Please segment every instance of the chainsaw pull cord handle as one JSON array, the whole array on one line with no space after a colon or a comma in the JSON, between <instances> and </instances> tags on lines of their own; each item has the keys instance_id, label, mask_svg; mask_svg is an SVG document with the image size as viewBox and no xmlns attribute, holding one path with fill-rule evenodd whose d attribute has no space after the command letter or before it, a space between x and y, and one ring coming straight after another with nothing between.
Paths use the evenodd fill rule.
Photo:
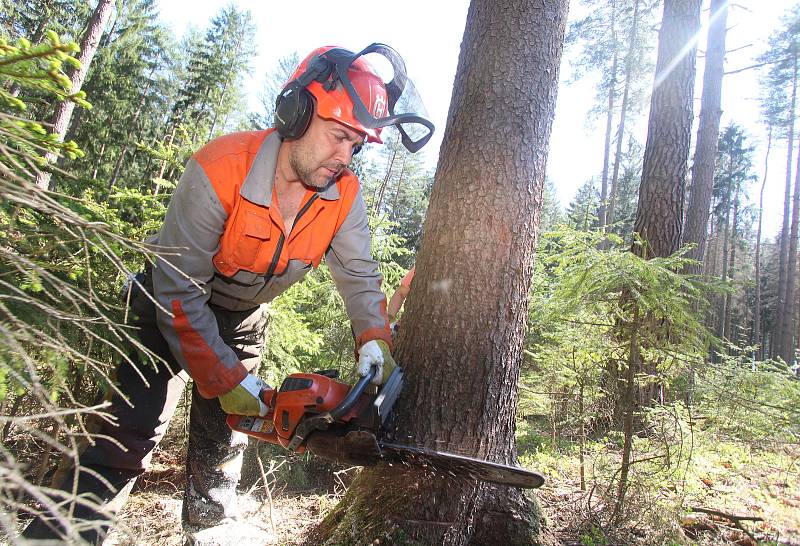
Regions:
<instances>
[{"instance_id":1,"label":"chainsaw pull cord handle","mask_svg":"<svg viewBox=\"0 0 800 546\"><path fill-rule=\"evenodd\" d=\"M330 422L332 422L338 419L350 410L378 372L378 366L372 365L368 374L359 379L359 381L355 384L341 403L329 412Z\"/></svg>"}]
</instances>

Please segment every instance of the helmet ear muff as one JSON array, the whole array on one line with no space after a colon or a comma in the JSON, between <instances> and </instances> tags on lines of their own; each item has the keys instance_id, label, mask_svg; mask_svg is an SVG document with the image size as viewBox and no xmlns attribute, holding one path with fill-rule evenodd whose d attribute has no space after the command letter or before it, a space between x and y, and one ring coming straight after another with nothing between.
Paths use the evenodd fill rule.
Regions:
<instances>
[{"instance_id":1,"label":"helmet ear muff","mask_svg":"<svg viewBox=\"0 0 800 546\"><path fill-rule=\"evenodd\" d=\"M274 114L274 126L279 135L285 139L293 140L302 137L309 126L314 109L313 98L309 91L297 81L293 81L277 96Z\"/></svg>"}]
</instances>

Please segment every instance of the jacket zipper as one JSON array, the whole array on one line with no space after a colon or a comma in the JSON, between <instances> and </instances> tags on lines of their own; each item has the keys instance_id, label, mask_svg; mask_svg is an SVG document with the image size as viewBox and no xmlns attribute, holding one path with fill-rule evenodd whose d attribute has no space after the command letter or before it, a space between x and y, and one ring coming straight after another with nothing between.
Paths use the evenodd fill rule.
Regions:
<instances>
[{"instance_id":1,"label":"jacket zipper","mask_svg":"<svg viewBox=\"0 0 800 546\"><path fill-rule=\"evenodd\" d=\"M284 245L285 237L284 233L281 232L275 253L273 257L268 270L265 276L266 280L265 282L269 282L273 276L279 260ZM310 207L314 201L318 198L319 194L314 194L298 212L292 224L292 231L300 218Z\"/></svg>"}]
</instances>

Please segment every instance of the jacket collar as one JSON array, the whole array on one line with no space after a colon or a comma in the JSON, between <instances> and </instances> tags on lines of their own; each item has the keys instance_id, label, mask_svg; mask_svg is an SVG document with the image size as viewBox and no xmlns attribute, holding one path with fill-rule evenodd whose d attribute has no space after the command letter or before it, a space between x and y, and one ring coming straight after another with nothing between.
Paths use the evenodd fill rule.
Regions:
<instances>
[{"instance_id":1,"label":"jacket collar","mask_svg":"<svg viewBox=\"0 0 800 546\"><path fill-rule=\"evenodd\" d=\"M277 131L271 130L269 134L264 139L257 152L249 171L240 188L240 195L250 201L259 205L267 207L271 206L274 179L276 170L278 154L282 140ZM341 197L335 180L331 180L328 185L318 191L320 198L327 200L337 200ZM348 171L339 176L346 176Z\"/></svg>"}]
</instances>

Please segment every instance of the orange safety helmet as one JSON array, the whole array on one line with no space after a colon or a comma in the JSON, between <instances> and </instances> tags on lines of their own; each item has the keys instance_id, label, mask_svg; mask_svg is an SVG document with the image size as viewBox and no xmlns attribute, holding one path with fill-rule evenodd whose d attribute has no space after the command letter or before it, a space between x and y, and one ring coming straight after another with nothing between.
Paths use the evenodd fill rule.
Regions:
<instances>
[{"instance_id":1,"label":"orange safety helmet","mask_svg":"<svg viewBox=\"0 0 800 546\"><path fill-rule=\"evenodd\" d=\"M369 128L361 124L354 114L353 101L342 85L329 86L314 80L305 87L316 98L316 114L321 118L340 122L358 132L365 133L369 142L382 143L380 136L381 128ZM372 115L377 118L385 117L388 99L386 89L382 80L366 59L358 58L348 67L348 75L359 97ZM308 68L309 62L327 52L337 47L335 46L323 46L315 50L302 61L289 81L298 79Z\"/></svg>"},{"instance_id":2,"label":"orange safety helmet","mask_svg":"<svg viewBox=\"0 0 800 546\"><path fill-rule=\"evenodd\" d=\"M433 124L424 117L424 107L406 73L403 60L396 51L382 44L372 44L357 54L337 46L326 46L315 49L301 62L276 100L274 123L279 134L288 139L300 138L307 129L313 113L324 119L335 120L367 136L369 142L382 143L380 135L383 127L394 125L400 131L403 144L412 152L419 150L430 138L434 129ZM389 61L394 72L391 81L385 83L375 69L363 56L370 53L381 55ZM421 114L404 111L410 106L422 112Z\"/></svg>"}]
</instances>

